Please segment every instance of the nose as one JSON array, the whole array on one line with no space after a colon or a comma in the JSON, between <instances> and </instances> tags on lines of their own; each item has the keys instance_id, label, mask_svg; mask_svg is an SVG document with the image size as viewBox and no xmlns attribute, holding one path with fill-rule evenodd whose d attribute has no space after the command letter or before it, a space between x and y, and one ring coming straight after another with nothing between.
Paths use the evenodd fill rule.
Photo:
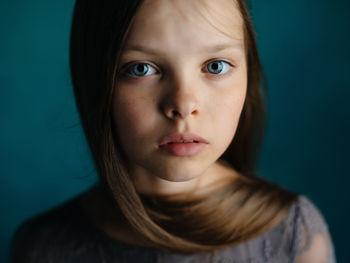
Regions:
<instances>
[{"instance_id":1,"label":"nose","mask_svg":"<svg viewBox=\"0 0 350 263\"><path fill-rule=\"evenodd\" d=\"M168 87L171 87L165 97L164 97L162 109L166 117L170 119L185 119L192 115L197 115L199 112L199 100L198 95L195 90L195 89L191 87L190 83L186 83L172 80L172 85L168 85Z\"/></svg>"}]
</instances>

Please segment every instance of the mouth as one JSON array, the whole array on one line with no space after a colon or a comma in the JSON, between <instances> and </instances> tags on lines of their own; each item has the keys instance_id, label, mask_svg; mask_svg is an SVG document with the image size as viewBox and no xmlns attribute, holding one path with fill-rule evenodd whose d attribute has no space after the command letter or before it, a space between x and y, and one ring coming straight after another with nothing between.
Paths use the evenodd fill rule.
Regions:
<instances>
[{"instance_id":1,"label":"mouth","mask_svg":"<svg viewBox=\"0 0 350 263\"><path fill-rule=\"evenodd\" d=\"M160 146L168 144L173 144L180 143L184 144L185 143L199 143L208 144L208 142L203 138L195 134L191 133L173 133L163 138L160 143Z\"/></svg>"},{"instance_id":2,"label":"mouth","mask_svg":"<svg viewBox=\"0 0 350 263\"><path fill-rule=\"evenodd\" d=\"M199 143L199 141L193 140L194 141L189 141L175 142L169 142L166 144L170 144L185 143Z\"/></svg>"},{"instance_id":3,"label":"mouth","mask_svg":"<svg viewBox=\"0 0 350 263\"><path fill-rule=\"evenodd\" d=\"M183 134L179 133L175 133L165 137L162 140L159 147L166 152L174 156L183 157L189 157L194 156L198 154L207 147L208 143L205 139L197 135L188 133Z\"/></svg>"}]
</instances>

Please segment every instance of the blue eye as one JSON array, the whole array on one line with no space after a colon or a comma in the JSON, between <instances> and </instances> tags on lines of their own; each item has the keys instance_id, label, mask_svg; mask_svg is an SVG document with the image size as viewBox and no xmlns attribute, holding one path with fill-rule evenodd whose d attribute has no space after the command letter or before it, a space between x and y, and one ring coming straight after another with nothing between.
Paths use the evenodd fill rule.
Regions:
<instances>
[{"instance_id":1,"label":"blue eye","mask_svg":"<svg viewBox=\"0 0 350 263\"><path fill-rule=\"evenodd\" d=\"M218 61L213 61L209 63L208 62L207 68L208 72L214 74L222 74L226 73L229 69L230 68L230 64L224 61L216 60Z\"/></svg>"},{"instance_id":2,"label":"blue eye","mask_svg":"<svg viewBox=\"0 0 350 263\"><path fill-rule=\"evenodd\" d=\"M137 63L133 65L127 70L127 73L134 76L140 77L156 73L157 72L153 67L146 63Z\"/></svg>"}]
</instances>

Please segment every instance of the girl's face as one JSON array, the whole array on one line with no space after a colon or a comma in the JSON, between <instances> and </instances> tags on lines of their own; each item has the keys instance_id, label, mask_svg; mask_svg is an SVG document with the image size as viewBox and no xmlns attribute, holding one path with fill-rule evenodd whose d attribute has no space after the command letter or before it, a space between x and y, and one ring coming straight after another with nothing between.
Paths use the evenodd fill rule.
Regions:
<instances>
[{"instance_id":1,"label":"girl's face","mask_svg":"<svg viewBox=\"0 0 350 263\"><path fill-rule=\"evenodd\" d=\"M209 181L219 177L223 166L216 161L223 154L233 139L245 99L247 86L247 66L245 56L243 33L243 21L234 0L193 0L189 1L177 0L172 1L154 0L145 0L135 17L122 54L120 68L123 72L120 76L114 93L113 110L113 118L119 144L128 161L127 167L139 192L146 193L173 193L189 188L199 182ZM197 154L189 145L180 144L173 145L175 152L171 153L160 147L161 139L173 133L192 133L204 138L207 142ZM188 151L184 150L188 146Z\"/></svg>"}]
</instances>

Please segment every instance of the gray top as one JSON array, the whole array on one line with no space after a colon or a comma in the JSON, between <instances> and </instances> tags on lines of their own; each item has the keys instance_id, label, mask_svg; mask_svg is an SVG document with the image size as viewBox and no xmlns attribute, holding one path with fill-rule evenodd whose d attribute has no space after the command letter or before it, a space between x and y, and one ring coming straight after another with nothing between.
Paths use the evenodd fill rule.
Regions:
<instances>
[{"instance_id":1,"label":"gray top","mask_svg":"<svg viewBox=\"0 0 350 263\"><path fill-rule=\"evenodd\" d=\"M275 226L261 235L239 245L211 252L204 252L191 254L169 253L152 248L146 248L124 243L109 237L99 230L90 222L81 209L77 197L45 213L35 217L23 223L14 234L12 245L12 262L19 263L25 262L30 263L88 263L92 262L109 263L127 262L148 263L164 262L169 263L219 262L224 263L261 263L265 262L274 263L295 263L335 263L335 256L334 249L327 225L322 215L315 205L306 196L299 196L293 204L285 218Z\"/></svg>"}]
</instances>

